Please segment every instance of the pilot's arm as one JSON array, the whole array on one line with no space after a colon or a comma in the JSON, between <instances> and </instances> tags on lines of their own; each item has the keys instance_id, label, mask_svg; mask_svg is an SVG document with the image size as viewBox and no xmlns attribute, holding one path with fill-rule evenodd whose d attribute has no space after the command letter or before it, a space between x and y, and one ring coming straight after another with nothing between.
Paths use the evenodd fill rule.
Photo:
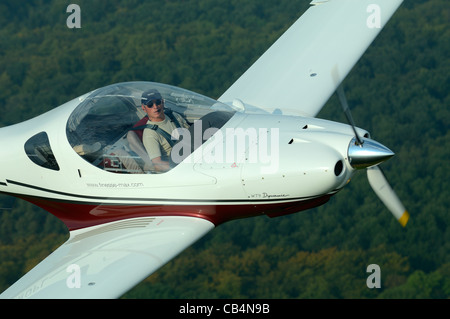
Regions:
<instances>
[{"instance_id":1,"label":"pilot's arm","mask_svg":"<svg viewBox=\"0 0 450 319\"><path fill-rule=\"evenodd\" d=\"M167 159L170 154L171 147L164 138L154 131L149 129L144 130L143 144L146 152L153 166L153 170L157 172L165 172L170 169L170 165Z\"/></svg>"}]
</instances>

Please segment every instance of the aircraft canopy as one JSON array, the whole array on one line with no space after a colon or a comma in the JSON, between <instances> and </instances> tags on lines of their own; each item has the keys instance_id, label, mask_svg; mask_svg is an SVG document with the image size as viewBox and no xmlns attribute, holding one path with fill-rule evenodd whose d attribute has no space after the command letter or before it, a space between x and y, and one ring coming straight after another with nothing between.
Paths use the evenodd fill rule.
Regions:
<instances>
[{"instance_id":1,"label":"aircraft canopy","mask_svg":"<svg viewBox=\"0 0 450 319\"><path fill-rule=\"evenodd\" d=\"M146 114L141 106L142 94L150 89L156 89L164 101L166 115L170 112L178 119L182 118L188 124L187 129L200 119L206 119L209 124L219 129L231 118L234 112L229 106L215 100L191 91L168 85L150 82L129 82L111 85L94 91L85 98L75 109L68 119L66 130L68 140L74 150L87 161L100 168L115 173L153 173L154 168L148 158L136 148L146 149L134 139L130 139L130 135L136 132L136 125ZM177 164L172 162L171 167Z\"/></svg>"}]
</instances>

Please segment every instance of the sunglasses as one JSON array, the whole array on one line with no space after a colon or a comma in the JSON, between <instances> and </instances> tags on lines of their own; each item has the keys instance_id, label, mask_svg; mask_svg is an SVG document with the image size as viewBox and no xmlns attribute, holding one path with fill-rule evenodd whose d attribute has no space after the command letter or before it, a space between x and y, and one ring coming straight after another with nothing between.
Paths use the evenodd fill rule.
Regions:
<instances>
[{"instance_id":1,"label":"sunglasses","mask_svg":"<svg viewBox=\"0 0 450 319\"><path fill-rule=\"evenodd\" d=\"M145 105L150 108L152 108L156 103L156 106L160 106L162 103L163 102L162 99L155 99L157 100L152 100L147 102Z\"/></svg>"}]
</instances>

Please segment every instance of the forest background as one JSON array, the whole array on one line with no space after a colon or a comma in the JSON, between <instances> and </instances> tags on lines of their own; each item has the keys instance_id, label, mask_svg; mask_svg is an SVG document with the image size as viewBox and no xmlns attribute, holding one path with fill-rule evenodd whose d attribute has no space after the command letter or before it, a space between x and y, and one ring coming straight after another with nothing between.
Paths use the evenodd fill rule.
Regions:
<instances>
[{"instance_id":1,"label":"forest background","mask_svg":"<svg viewBox=\"0 0 450 319\"><path fill-rule=\"evenodd\" d=\"M450 232L449 228L450 184L450 96L450 14L447 0L406 0L343 83L357 125L370 131L375 139L394 150L397 156L382 165L392 185L412 216L406 228L402 228L373 193L362 171L348 186L325 205L308 211L272 219L263 216L229 222L220 226L124 296L128 298L450 298ZM309 6L309 0L184 0L149 1L135 0L81 1L45 0L1 0L0 8L0 127L26 120L96 88L123 81L156 81L179 86L216 98L240 76ZM0 194L0 292L5 289L67 239L67 230L61 222L48 213L19 199ZM333 95L318 117L346 123L337 98ZM81 7L81 28L68 29L66 8L72 2ZM381 270L381 289L369 289L366 284L369 264L378 264Z\"/></svg>"}]
</instances>

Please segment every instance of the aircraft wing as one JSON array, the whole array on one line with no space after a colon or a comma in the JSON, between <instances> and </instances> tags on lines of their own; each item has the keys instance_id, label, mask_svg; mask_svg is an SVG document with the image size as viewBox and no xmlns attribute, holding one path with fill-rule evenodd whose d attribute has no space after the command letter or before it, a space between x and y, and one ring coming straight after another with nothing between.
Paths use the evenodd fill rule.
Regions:
<instances>
[{"instance_id":1,"label":"aircraft wing","mask_svg":"<svg viewBox=\"0 0 450 319\"><path fill-rule=\"evenodd\" d=\"M193 217L174 217L158 217L134 218L73 231L67 241L17 282L0 295L1 298L118 298L212 229L214 225L206 220Z\"/></svg>"},{"instance_id":2,"label":"aircraft wing","mask_svg":"<svg viewBox=\"0 0 450 319\"><path fill-rule=\"evenodd\" d=\"M269 112L278 111L288 115L316 116L340 83L347 75L393 14L401 4L403 0L313 0L310 8L219 98L220 102L231 103L236 99L252 107L257 107Z\"/></svg>"}]
</instances>

